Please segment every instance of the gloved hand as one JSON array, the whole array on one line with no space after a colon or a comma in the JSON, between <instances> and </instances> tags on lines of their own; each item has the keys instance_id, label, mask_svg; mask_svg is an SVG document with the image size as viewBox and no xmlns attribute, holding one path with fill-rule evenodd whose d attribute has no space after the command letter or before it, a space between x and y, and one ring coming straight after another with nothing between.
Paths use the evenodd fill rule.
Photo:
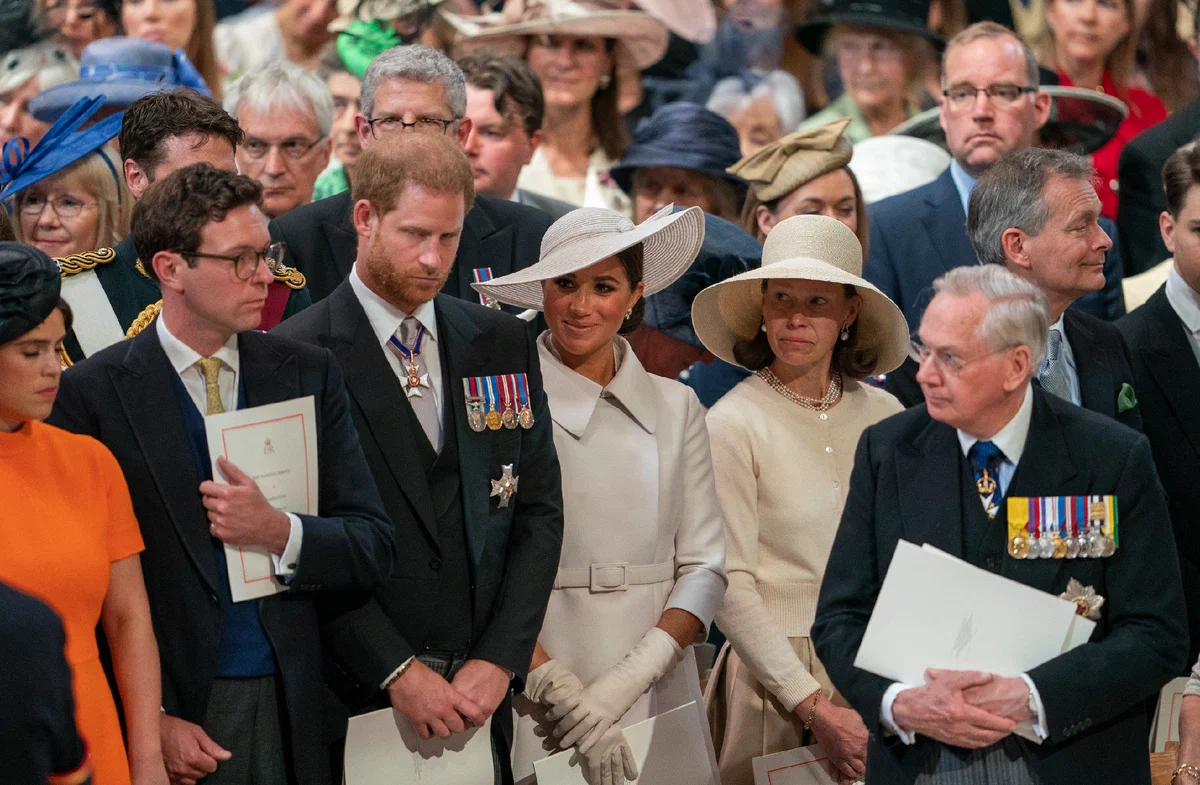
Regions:
<instances>
[{"instance_id":1,"label":"gloved hand","mask_svg":"<svg viewBox=\"0 0 1200 785\"><path fill-rule=\"evenodd\" d=\"M589 785L622 785L627 781L635 781L640 774L631 750L621 728L615 724L605 729L589 747L588 753L584 753L583 771Z\"/></svg>"},{"instance_id":2,"label":"gloved hand","mask_svg":"<svg viewBox=\"0 0 1200 785\"><path fill-rule=\"evenodd\" d=\"M554 659L550 659L528 674L524 694L530 701L550 709L562 707L565 713L579 705L584 687L576 675Z\"/></svg>"},{"instance_id":3,"label":"gloved hand","mask_svg":"<svg viewBox=\"0 0 1200 785\"><path fill-rule=\"evenodd\" d=\"M586 755L603 734L626 713L636 700L653 684L669 672L683 658L683 651L670 635L658 627L652 627L638 644L623 659L597 678L582 691L578 705L568 708L566 702L547 713L547 721L557 723L554 733L563 749L576 745L580 753Z\"/></svg>"}]
</instances>

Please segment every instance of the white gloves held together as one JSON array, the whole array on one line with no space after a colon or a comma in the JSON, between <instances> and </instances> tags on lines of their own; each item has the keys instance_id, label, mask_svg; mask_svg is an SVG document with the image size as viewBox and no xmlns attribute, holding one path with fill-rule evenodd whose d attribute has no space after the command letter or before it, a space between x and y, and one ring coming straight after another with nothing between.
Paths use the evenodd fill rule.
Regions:
<instances>
[{"instance_id":1,"label":"white gloves held together","mask_svg":"<svg viewBox=\"0 0 1200 785\"><path fill-rule=\"evenodd\" d=\"M553 733L562 749L574 746L583 757L585 775L590 785L621 785L638 777L637 766L618 721L648 688L668 673L683 658L683 650L669 634L657 627L652 627L635 648L621 660L585 687L574 674L553 659L531 672L527 678L525 694L529 699L546 707L548 722L556 723Z\"/></svg>"}]
</instances>

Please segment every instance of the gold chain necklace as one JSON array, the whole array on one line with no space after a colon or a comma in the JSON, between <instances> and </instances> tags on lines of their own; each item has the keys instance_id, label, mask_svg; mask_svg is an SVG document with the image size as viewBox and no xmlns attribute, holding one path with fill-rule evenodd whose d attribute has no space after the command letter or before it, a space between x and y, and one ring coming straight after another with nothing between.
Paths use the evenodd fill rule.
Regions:
<instances>
[{"instance_id":1,"label":"gold chain necklace","mask_svg":"<svg viewBox=\"0 0 1200 785\"><path fill-rule=\"evenodd\" d=\"M769 367L764 367L757 372L758 376L778 393L800 406L816 412L824 412L831 408L838 399L842 388L842 381L840 373L833 372L827 392L821 399L815 399L800 395L789 388L774 374Z\"/></svg>"}]
</instances>

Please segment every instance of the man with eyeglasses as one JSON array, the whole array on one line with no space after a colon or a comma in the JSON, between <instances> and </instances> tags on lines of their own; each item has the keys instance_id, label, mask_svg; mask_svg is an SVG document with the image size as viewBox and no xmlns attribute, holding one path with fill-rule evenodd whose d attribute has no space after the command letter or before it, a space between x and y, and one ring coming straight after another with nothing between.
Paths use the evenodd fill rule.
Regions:
<instances>
[{"instance_id":1,"label":"man with eyeglasses","mask_svg":"<svg viewBox=\"0 0 1200 785\"><path fill-rule=\"evenodd\" d=\"M235 150L244 141L244 133L216 101L183 88L153 92L133 102L125 111L118 139L126 182L134 199L139 200L152 183L187 165L203 161L225 171L236 171ZM131 235L113 247L58 259L65 275L77 280L73 290L80 293L70 301L75 314L75 327L63 342L67 361L74 363L128 337L132 337L148 326L162 306L159 287L138 255ZM281 263L271 268L273 276L259 329L270 329L286 318L312 304L302 273Z\"/></svg>"},{"instance_id":2,"label":"man with eyeglasses","mask_svg":"<svg viewBox=\"0 0 1200 785\"><path fill-rule=\"evenodd\" d=\"M291 62L280 62L245 74L231 86L225 104L246 135L236 151L238 169L260 183L264 189L263 210L270 220L294 208L311 202L316 179L328 164L332 148L333 100L328 88L315 74Z\"/></svg>"},{"instance_id":3,"label":"man with eyeglasses","mask_svg":"<svg viewBox=\"0 0 1200 785\"><path fill-rule=\"evenodd\" d=\"M146 546L142 562L161 661L163 710L160 727L164 760L173 785L242 785L246 783L329 785L331 779L323 740L322 659L316 598L336 592L368 592L389 576L397 556L392 529L358 439L339 367L330 353L257 331L280 249L271 245L258 184L248 177L200 163L176 171L150 186L133 212L133 238L146 269L163 293L162 311L154 324L130 341L105 349L64 373L51 420L56 426L100 439L115 456L127 480ZM214 466L226 483L216 483L204 428L206 416L309 396L315 401L320 497L316 516L277 511L253 479L220 457ZM286 592L234 603L224 545L265 547Z\"/></svg>"},{"instance_id":4,"label":"man with eyeglasses","mask_svg":"<svg viewBox=\"0 0 1200 785\"><path fill-rule=\"evenodd\" d=\"M1058 785L1063 782L1150 785L1144 697L1186 668L1187 634L1178 559L1148 441L1143 435L1030 384L1041 364L1052 307L1040 289L996 265L959 267L937 278L913 345L927 406L910 409L865 430L860 440L847 501L822 582L812 633L816 652L834 683L870 729L867 769L871 785ZM923 684L903 684L854 668L854 662L899 540L931 545L978 568L1077 603L1096 624L1089 641L1022 674L930 669ZM1036 499L1051 503L1108 493L1120 502L1111 548L1082 549L1069 522L1053 538L1041 527L1014 535L1009 528L1009 511Z\"/></svg>"},{"instance_id":5,"label":"man with eyeglasses","mask_svg":"<svg viewBox=\"0 0 1200 785\"><path fill-rule=\"evenodd\" d=\"M1100 290L1105 284L1105 258L1113 242L1100 224L1101 204L1092 183L1095 172L1088 158L1063 151L1033 148L1007 154L980 178L968 205L967 230L976 254L982 263L1001 265L1042 290L1048 299L1050 322L1045 360L1035 373L1039 385L1056 396L1141 430L1142 421L1134 390L1133 360L1127 344L1116 325L1069 307L1086 293Z\"/></svg>"},{"instance_id":6,"label":"man with eyeglasses","mask_svg":"<svg viewBox=\"0 0 1200 785\"><path fill-rule=\"evenodd\" d=\"M355 120L360 142L365 150L379 139L398 134L429 133L453 136L461 147L467 146L473 124L466 115L466 90L463 72L443 53L421 45L392 47L374 58L364 74L360 97L361 110ZM504 275L537 262L541 239L552 220L542 211L503 199L479 195L465 219L458 254L443 292L462 299L481 302L481 296L469 287L474 282ZM272 238L287 242L290 260L306 278L314 302L328 296L348 275L356 258L357 238L352 215L354 201L349 190L287 212L271 222Z\"/></svg>"}]
</instances>

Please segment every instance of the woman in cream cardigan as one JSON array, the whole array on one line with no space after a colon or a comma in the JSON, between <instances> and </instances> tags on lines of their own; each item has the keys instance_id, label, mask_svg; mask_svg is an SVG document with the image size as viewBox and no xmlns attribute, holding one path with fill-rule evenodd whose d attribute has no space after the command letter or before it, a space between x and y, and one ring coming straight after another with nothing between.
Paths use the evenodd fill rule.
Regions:
<instances>
[{"instance_id":1,"label":"woman in cream cardigan","mask_svg":"<svg viewBox=\"0 0 1200 785\"><path fill-rule=\"evenodd\" d=\"M858 715L836 693L809 640L820 584L840 518L859 435L868 426L903 409L891 395L857 380L897 368L905 357L908 335L902 312L861 276L862 250L854 232L833 217L797 215L777 224L765 240L762 266L701 291L693 305L693 324L704 345L717 356L755 372L719 401L707 415L718 493L726 524L729 588L716 620L729 641L709 683L708 696L723 785L753 785L751 758L819 742L847 782L864 776L868 732Z\"/></svg>"},{"instance_id":2,"label":"woman in cream cardigan","mask_svg":"<svg viewBox=\"0 0 1200 785\"><path fill-rule=\"evenodd\" d=\"M523 695L514 700L513 774L518 782L532 780L534 761L576 746L589 783L618 785L639 775L621 728L702 698L692 644L702 640L725 592L723 527L714 482L703 410L693 392L682 384L647 373L623 337L639 324L645 296L665 288L691 266L705 233L703 211L695 207L673 214L669 206L637 226L614 211L586 207L565 215L546 232L538 264L474 288L502 302L543 311L549 328L537 341L562 476L565 524L560 565Z\"/></svg>"}]
</instances>

